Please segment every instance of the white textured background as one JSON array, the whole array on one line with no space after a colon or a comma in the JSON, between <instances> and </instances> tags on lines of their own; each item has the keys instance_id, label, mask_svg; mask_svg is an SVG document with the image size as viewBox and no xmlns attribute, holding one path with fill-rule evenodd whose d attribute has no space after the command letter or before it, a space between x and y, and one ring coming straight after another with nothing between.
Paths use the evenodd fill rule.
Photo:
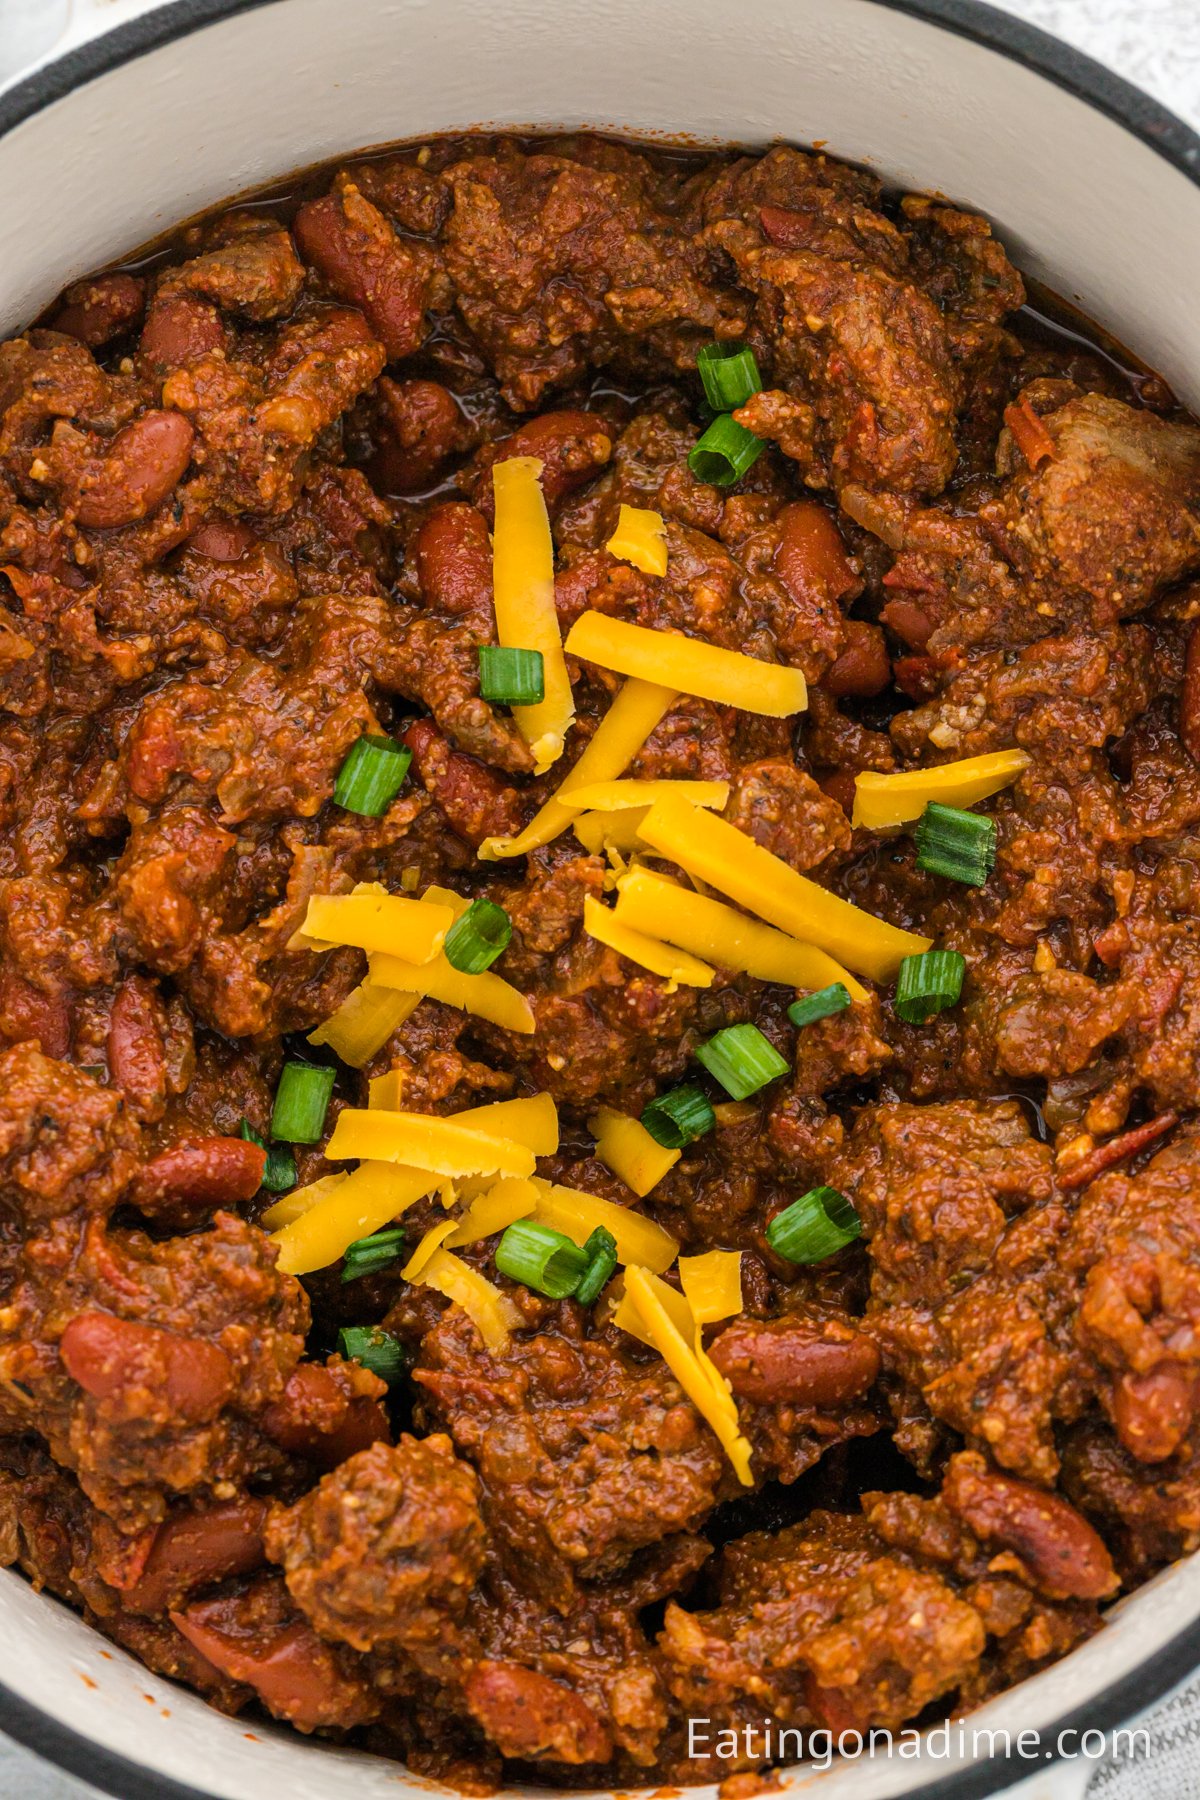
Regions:
<instances>
[{"instance_id":1,"label":"white textured background","mask_svg":"<svg viewBox=\"0 0 1200 1800\"><path fill-rule=\"evenodd\" d=\"M1193 124L1200 126L1200 0L993 0L993 4L1051 30L1156 95ZM1092 1780L1086 1800L1196 1800L1200 1793L1200 1687L1178 1694L1149 1719L1155 1750L1148 1762L1123 1768L1100 1766ZM93 1791L0 1739L0 1800L95 1800ZM0 0L0 69L24 32L41 35L49 14L66 9L65 0Z\"/></svg>"}]
</instances>

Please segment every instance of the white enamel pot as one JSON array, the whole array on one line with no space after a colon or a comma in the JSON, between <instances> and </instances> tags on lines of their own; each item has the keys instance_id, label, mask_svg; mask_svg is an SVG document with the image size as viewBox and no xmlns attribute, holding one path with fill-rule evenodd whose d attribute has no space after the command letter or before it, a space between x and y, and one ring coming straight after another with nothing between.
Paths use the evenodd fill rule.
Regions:
<instances>
[{"instance_id":1,"label":"white enamel pot","mask_svg":"<svg viewBox=\"0 0 1200 1800\"><path fill-rule=\"evenodd\" d=\"M1024 268L1105 324L1200 406L1200 139L1147 98L1059 42L970 0L578 0L73 0L2 0L0 59L45 58L0 95L0 329L24 325L64 285L213 202L311 163L391 140L480 125L593 127L717 142L817 141L905 186L961 199L989 215ZM230 1720L147 1671L11 1572L0 1573L0 1727L46 1757L126 1800L336 1800L400 1800L433 1787L394 1764L332 1748L256 1721ZM1042 1733L1036 1762L987 1753L987 1736L957 1752L790 1771L783 1784L803 1800L965 1800L1006 1791L1069 1800L1083 1792L1086 1763L1049 1760L1088 1730L1113 1730L1172 1689L1200 1662L1200 1559L1186 1559L1116 1609L1104 1632L1055 1666L971 1716L975 1731Z\"/></svg>"}]
</instances>

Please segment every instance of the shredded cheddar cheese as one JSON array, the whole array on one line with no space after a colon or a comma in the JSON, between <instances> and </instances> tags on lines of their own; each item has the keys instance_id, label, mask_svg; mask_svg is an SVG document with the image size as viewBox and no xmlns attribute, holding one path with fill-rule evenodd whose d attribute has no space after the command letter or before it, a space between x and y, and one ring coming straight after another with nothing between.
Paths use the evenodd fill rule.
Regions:
<instances>
[{"instance_id":1,"label":"shredded cheddar cheese","mask_svg":"<svg viewBox=\"0 0 1200 1800\"><path fill-rule=\"evenodd\" d=\"M260 1224L268 1230L274 1232L300 1218L349 1179L346 1171L338 1171L299 1188L295 1188L280 1197L261 1215Z\"/></svg>"},{"instance_id":2,"label":"shredded cheddar cheese","mask_svg":"<svg viewBox=\"0 0 1200 1800\"><path fill-rule=\"evenodd\" d=\"M666 980L669 993L681 984L696 987L708 987L714 978L712 968L685 952L657 940L618 921L613 912L591 895L584 901L584 928L589 935L631 961Z\"/></svg>"},{"instance_id":3,"label":"shredded cheddar cheese","mask_svg":"<svg viewBox=\"0 0 1200 1800\"><path fill-rule=\"evenodd\" d=\"M364 982L357 987L334 1013L307 1036L311 1044L328 1046L348 1066L362 1069L419 1005L419 997L373 987Z\"/></svg>"},{"instance_id":4,"label":"shredded cheddar cheese","mask_svg":"<svg viewBox=\"0 0 1200 1800\"><path fill-rule=\"evenodd\" d=\"M472 1200L466 1212L452 1223L453 1231L445 1240L448 1248L464 1247L502 1231L510 1224L535 1212L538 1202L538 1192L530 1180L519 1178L505 1178L491 1186Z\"/></svg>"},{"instance_id":5,"label":"shredded cheddar cheese","mask_svg":"<svg viewBox=\"0 0 1200 1800\"><path fill-rule=\"evenodd\" d=\"M566 735L574 717L574 704L555 606L553 542L540 477L543 465L537 458L517 457L494 464L495 524L493 538L493 584L498 644L541 652L544 672L544 699L536 705L514 707L513 716L534 757L536 775L544 773L562 755Z\"/></svg>"},{"instance_id":6,"label":"shredded cheddar cheese","mask_svg":"<svg viewBox=\"0 0 1200 1800\"><path fill-rule=\"evenodd\" d=\"M807 708L807 686L800 670L766 662L680 634L649 629L590 610L582 614L567 636L566 652L624 675L663 683L689 694L765 716L788 717Z\"/></svg>"},{"instance_id":7,"label":"shredded cheddar cheese","mask_svg":"<svg viewBox=\"0 0 1200 1800\"><path fill-rule=\"evenodd\" d=\"M524 1323L520 1310L510 1297L445 1248L437 1248L419 1277L421 1285L431 1287L462 1308L475 1325L487 1349L495 1354L507 1348L511 1331Z\"/></svg>"},{"instance_id":8,"label":"shredded cheddar cheese","mask_svg":"<svg viewBox=\"0 0 1200 1800\"><path fill-rule=\"evenodd\" d=\"M728 802L730 784L723 781L677 780L618 780L577 786L569 777L558 796L564 806L580 810L620 811L630 809L645 809L659 799L680 796L699 806L722 811Z\"/></svg>"},{"instance_id":9,"label":"shredded cheddar cheese","mask_svg":"<svg viewBox=\"0 0 1200 1800\"><path fill-rule=\"evenodd\" d=\"M666 574L668 566L668 550L665 524L661 514L653 510L637 508L621 503L617 525L606 546L610 554L632 565L644 573L660 577Z\"/></svg>"},{"instance_id":10,"label":"shredded cheddar cheese","mask_svg":"<svg viewBox=\"0 0 1200 1800\"><path fill-rule=\"evenodd\" d=\"M527 1035L534 1031L534 1018L528 1003L518 990L490 971L471 975L455 969L442 954L426 964L414 965L390 955L374 955L369 962L368 984L432 999L489 1021L505 1029Z\"/></svg>"},{"instance_id":11,"label":"shredded cheddar cheese","mask_svg":"<svg viewBox=\"0 0 1200 1800\"><path fill-rule=\"evenodd\" d=\"M621 775L652 734L677 697L677 691L649 682L632 680L625 683L563 785L566 788L615 779ZM574 813L556 796L547 802L516 838L487 838L477 851L483 861L517 857L551 842L571 825Z\"/></svg>"},{"instance_id":12,"label":"shredded cheddar cheese","mask_svg":"<svg viewBox=\"0 0 1200 1800\"><path fill-rule=\"evenodd\" d=\"M1017 748L953 761L930 768L890 774L863 772L856 777L852 825L876 829L899 825L919 819L930 801L966 809L1004 789L1030 764L1030 756Z\"/></svg>"},{"instance_id":13,"label":"shredded cheddar cheese","mask_svg":"<svg viewBox=\"0 0 1200 1800\"><path fill-rule=\"evenodd\" d=\"M886 923L807 879L731 824L685 802L672 800L655 803L641 828L644 841L677 864L784 931L829 953L857 972L884 983L894 978L904 957L929 950L932 940Z\"/></svg>"},{"instance_id":14,"label":"shredded cheddar cheese","mask_svg":"<svg viewBox=\"0 0 1200 1800\"><path fill-rule=\"evenodd\" d=\"M452 912L447 908L380 891L361 888L347 895L312 895L302 929L305 940L315 945L341 945L396 954L413 963L425 964L440 952L446 933L454 921Z\"/></svg>"},{"instance_id":15,"label":"shredded cheddar cheese","mask_svg":"<svg viewBox=\"0 0 1200 1800\"><path fill-rule=\"evenodd\" d=\"M678 1266L682 1288L697 1326L739 1315L743 1309L740 1252L716 1249L699 1255L679 1258Z\"/></svg>"},{"instance_id":16,"label":"shredded cheddar cheese","mask_svg":"<svg viewBox=\"0 0 1200 1800\"><path fill-rule=\"evenodd\" d=\"M394 1068L382 1075L371 1079L368 1084L368 1107L377 1110L397 1111L402 1109L402 1098L406 1075L402 1069Z\"/></svg>"},{"instance_id":17,"label":"shredded cheddar cheese","mask_svg":"<svg viewBox=\"0 0 1200 1800\"><path fill-rule=\"evenodd\" d=\"M423 1236L411 1257L401 1272L404 1280L411 1282L417 1281L438 1248L454 1233L457 1223L456 1219L447 1219L430 1228Z\"/></svg>"},{"instance_id":18,"label":"shredded cheddar cheese","mask_svg":"<svg viewBox=\"0 0 1200 1800\"><path fill-rule=\"evenodd\" d=\"M616 921L661 937L718 965L786 986L815 990L841 981L854 999L865 1000L868 991L833 957L723 903L683 887L650 870L634 866L617 878Z\"/></svg>"},{"instance_id":19,"label":"shredded cheddar cheese","mask_svg":"<svg viewBox=\"0 0 1200 1800\"><path fill-rule=\"evenodd\" d=\"M727 1385L687 1329L684 1321L692 1318L689 1304L647 1269L631 1266L625 1272L625 1301L635 1309L645 1338L660 1354L683 1389L714 1432L743 1486L752 1486L751 1466L752 1448L740 1431L736 1406ZM682 1312L674 1303L683 1300Z\"/></svg>"},{"instance_id":20,"label":"shredded cheddar cheese","mask_svg":"<svg viewBox=\"0 0 1200 1800\"><path fill-rule=\"evenodd\" d=\"M596 1139L596 1154L599 1160L640 1198L645 1196L680 1158L681 1151L660 1145L638 1119L602 1106L588 1121L588 1128Z\"/></svg>"},{"instance_id":21,"label":"shredded cheddar cheese","mask_svg":"<svg viewBox=\"0 0 1200 1800\"><path fill-rule=\"evenodd\" d=\"M324 1153L329 1161L359 1158L402 1164L450 1178L480 1174L531 1175L537 1163L533 1152L517 1142L473 1129L455 1119L421 1114L346 1108L340 1113Z\"/></svg>"},{"instance_id":22,"label":"shredded cheddar cheese","mask_svg":"<svg viewBox=\"0 0 1200 1800\"><path fill-rule=\"evenodd\" d=\"M561 1232L581 1247L596 1228L602 1227L610 1232L616 1243L618 1260L623 1263L640 1263L658 1274L670 1267L678 1252L678 1242L655 1222L627 1208L582 1191L551 1183L535 1176L533 1183L538 1195L536 1220Z\"/></svg>"}]
</instances>

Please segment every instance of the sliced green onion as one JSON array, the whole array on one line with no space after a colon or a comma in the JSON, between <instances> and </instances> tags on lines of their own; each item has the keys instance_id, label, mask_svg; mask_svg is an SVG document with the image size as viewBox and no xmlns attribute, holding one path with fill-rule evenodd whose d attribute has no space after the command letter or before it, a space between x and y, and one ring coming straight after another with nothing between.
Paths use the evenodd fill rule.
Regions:
<instances>
[{"instance_id":1,"label":"sliced green onion","mask_svg":"<svg viewBox=\"0 0 1200 1800\"><path fill-rule=\"evenodd\" d=\"M651 1102L641 1114L641 1123L658 1144L667 1148L680 1149L715 1128L716 1118L712 1106L702 1091L694 1085L688 1084L679 1087Z\"/></svg>"},{"instance_id":2,"label":"sliced green onion","mask_svg":"<svg viewBox=\"0 0 1200 1800\"><path fill-rule=\"evenodd\" d=\"M543 655L540 651L508 647L478 646L481 697L489 702L510 705L533 705L542 703L545 696Z\"/></svg>"},{"instance_id":3,"label":"sliced green onion","mask_svg":"<svg viewBox=\"0 0 1200 1800\"><path fill-rule=\"evenodd\" d=\"M402 786L412 759L412 751L389 738L375 735L364 735L357 740L342 763L336 780L333 797L336 804L353 813L370 817L379 817L384 813Z\"/></svg>"},{"instance_id":4,"label":"sliced green onion","mask_svg":"<svg viewBox=\"0 0 1200 1800\"><path fill-rule=\"evenodd\" d=\"M496 1249L495 1260L498 1271L551 1299L561 1299L574 1295L589 1267L586 1252L564 1234L536 1222L520 1219L507 1227Z\"/></svg>"},{"instance_id":5,"label":"sliced green onion","mask_svg":"<svg viewBox=\"0 0 1200 1800\"><path fill-rule=\"evenodd\" d=\"M777 1254L792 1263L809 1264L823 1261L857 1238L862 1230L861 1220L850 1201L835 1189L823 1186L811 1190L772 1219L766 1230L766 1241Z\"/></svg>"},{"instance_id":6,"label":"sliced green onion","mask_svg":"<svg viewBox=\"0 0 1200 1800\"><path fill-rule=\"evenodd\" d=\"M720 487L733 485L745 475L765 447L765 441L744 428L727 413L716 418L697 441L688 457L688 467L699 481Z\"/></svg>"},{"instance_id":7,"label":"sliced green onion","mask_svg":"<svg viewBox=\"0 0 1200 1800\"><path fill-rule=\"evenodd\" d=\"M996 855L996 830L993 818L930 801L917 825L914 834L917 851L917 866L924 871L977 887L986 883L994 867Z\"/></svg>"},{"instance_id":8,"label":"sliced green onion","mask_svg":"<svg viewBox=\"0 0 1200 1800\"><path fill-rule=\"evenodd\" d=\"M754 1024L742 1024L722 1029L695 1051L696 1058L721 1085L734 1100L743 1100L788 1072L789 1064Z\"/></svg>"},{"instance_id":9,"label":"sliced green onion","mask_svg":"<svg viewBox=\"0 0 1200 1800\"><path fill-rule=\"evenodd\" d=\"M788 1018L798 1029L847 1009L851 1004L851 996L843 983L835 983L805 996L788 1007Z\"/></svg>"},{"instance_id":10,"label":"sliced green onion","mask_svg":"<svg viewBox=\"0 0 1200 1800\"><path fill-rule=\"evenodd\" d=\"M252 1127L247 1119L243 1116L238 1132L242 1139L256 1144L268 1152L261 1185L271 1192L282 1192L292 1187L296 1183L297 1175L294 1157L286 1145L270 1144Z\"/></svg>"},{"instance_id":11,"label":"sliced green onion","mask_svg":"<svg viewBox=\"0 0 1200 1800\"><path fill-rule=\"evenodd\" d=\"M455 969L468 974L478 974L489 968L508 946L512 933L511 921L504 908L489 900L478 898L447 932L443 947L447 959Z\"/></svg>"},{"instance_id":12,"label":"sliced green onion","mask_svg":"<svg viewBox=\"0 0 1200 1800\"><path fill-rule=\"evenodd\" d=\"M405 1233L403 1227L391 1227L350 1243L344 1254L344 1263L341 1280L343 1284L380 1272L390 1267L399 1259L405 1240Z\"/></svg>"},{"instance_id":13,"label":"sliced green onion","mask_svg":"<svg viewBox=\"0 0 1200 1800\"><path fill-rule=\"evenodd\" d=\"M408 1353L398 1339L388 1332L378 1327L347 1327L340 1330L338 1336L338 1350L345 1359L357 1361L392 1386L404 1376L409 1364Z\"/></svg>"},{"instance_id":14,"label":"sliced green onion","mask_svg":"<svg viewBox=\"0 0 1200 1800\"><path fill-rule=\"evenodd\" d=\"M575 1299L584 1306L593 1304L616 1271L618 1259L616 1241L612 1234L602 1227L598 1227L590 1234L582 1249L588 1260L586 1271L575 1293Z\"/></svg>"},{"instance_id":15,"label":"sliced green onion","mask_svg":"<svg viewBox=\"0 0 1200 1800\"><path fill-rule=\"evenodd\" d=\"M320 1140L336 1074L334 1068L287 1060L284 1065L276 1093L271 1123L271 1136L286 1143L312 1144Z\"/></svg>"},{"instance_id":16,"label":"sliced green onion","mask_svg":"<svg viewBox=\"0 0 1200 1800\"><path fill-rule=\"evenodd\" d=\"M762 389L762 382L753 350L745 343L713 343L703 347L697 355L697 366L708 402L717 413L734 411Z\"/></svg>"},{"instance_id":17,"label":"sliced green onion","mask_svg":"<svg viewBox=\"0 0 1200 1800\"><path fill-rule=\"evenodd\" d=\"M894 1003L897 1014L908 1023L919 1024L953 1005L959 999L965 974L965 959L958 952L942 950L904 957L900 967Z\"/></svg>"}]
</instances>

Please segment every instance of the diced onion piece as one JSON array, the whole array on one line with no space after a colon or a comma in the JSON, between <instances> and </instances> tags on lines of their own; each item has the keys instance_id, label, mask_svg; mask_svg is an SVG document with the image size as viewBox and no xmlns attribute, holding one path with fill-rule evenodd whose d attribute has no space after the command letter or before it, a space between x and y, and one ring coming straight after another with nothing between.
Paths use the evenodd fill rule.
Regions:
<instances>
[{"instance_id":1,"label":"diced onion piece","mask_svg":"<svg viewBox=\"0 0 1200 1800\"><path fill-rule=\"evenodd\" d=\"M889 774L863 772L856 777L852 825L876 829L900 825L919 818L930 801L966 808L1007 787L1030 763L1030 756L1017 748L966 758L929 768Z\"/></svg>"},{"instance_id":2,"label":"diced onion piece","mask_svg":"<svg viewBox=\"0 0 1200 1800\"><path fill-rule=\"evenodd\" d=\"M259 1224L265 1229L273 1233L292 1223L329 1196L349 1179L347 1172L337 1171L302 1187L294 1189L279 1199L260 1216Z\"/></svg>"},{"instance_id":3,"label":"diced onion piece","mask_svg":"<svg viewBox=\"0 0 1200 1800\"><path fill-rule=\"evenodd\" d=\"M666 980L671 991L680 984L699 987L712 985L713 969L687 953L648 936L619 922L611 911L593 896L587 896L584 905L584 927L589 935L633 962Z\"/></svg>"},{"instance_id":4,"label":"diced onion piece","mask_svg":"<svg viewBox=\"0 0 1200 1800\"><path fill-rule=\"evenodd\" d=\"M601 1108L588 1120L588 1128L596 1139L596 1154L599 1160L640 1198L645 1196L679 1159L682 1151L659 1145L638 1119L607 1108Z\"/></svg>"},{"instance_id":5,"label":"diced onion piece","mask_svg":"<svg viewBox=\"0 0 1200 1800\"><path fill-rule=\"evenodd\" d=\"M609 553L647 574L660 577L666 574L668 566L668 552L664 520L658 511L635 508L622 502L616 527L606 546Z\"/></svg>"},{"instance_id":6,"label":"diced onion piece","mask_svg":"<svg viewBox=\"0 0 1200 1800\"><path fill-rule=\"evenodd\" d=\"M563 785L576 786L619 778L677 699L677 690L646 681L626 681ZM487 838L477 851L483 861L520 856L549 843L572 824L573 812L555 797L548 801L516 838Z\"/></svg>"},{"instance_id":7,"label":"diced onion piece","mask_svg":"<svg viewBox=\"0 0 1200 1800\"><path fill-rule=\"evenodd\" d=\"M674 1292L645 1268L629 1267L625 1275L625 1296L635 1308L649 1340L660 1353L678 1382L713 1430L743 1485L751 1486L752 1447L740 1432L736 1404L715 1368L680 1327L679 1315L666 1297Z\"/></svg>"},{"instance_id":8,"label":"diced onion piece","mask_svg":"<svg viewBox=\"0 0 1200 1800\"><path fill-rule=\"evenodd\" d=\"M868 998L866 989L826 952L735 910L725 903L681 887L655 872L641 867L631 869L618 878L617 921L659 936L719 966L792 987L821 987L840 981L858 1001Z\"/></svg>"},{"instance_id":9,"label":"diced onion piece","mask_svg":"<svg viewBox=\"0 0 1200 1800\"><path fill-rule=\"evenodd\" d=\"M534 1031L534 1018L528 1003L520 992L491 971L470 975L454 969L442 955L425 964L413 964L391 955L375 955L370 958L368 984L434 999L515 1032L528 1035Z\"/></svg>"},{"instance_id":10,"label":"diced onion piece","mask_svg":"<svg viewBox=\"0 0 1200 1800\"><path fill-rule=\"evenodd\" d=\"M361 890L342 895L315 895L310 898L302 931L304 938L315 944L353 946L369 952L380 951L402 956L409 962L426 963L438 954L454 918L448 909L398 895Z\"/></svg>"},{"instance_id":11,"label":"diced onion piece","mask_svg":"<svg viewBox=\"0 0 1200 1800\"><path fill-rule=\"evenodd\" d=\"M743 1308L740 1252L716 1249L699 1255L679 1258L678 1266L683 1291L698 1326L739 1315Z\"/></svg>"},{"instance_id":12,"label":"diced onion piece","mask_svg":"<svg viewBox=\"0 0 1200 1800\"><path fill-rule=\"evenodd\" d=\"M363 1068L419 1005L419 997L370 986L364 982L357 987L327 1020L308 1034L308 1041L315 1046L323 1045L331 1048L341 1061L354 1068Z\"/></svg>"},{"instance_id":13,"label":"diced onion piece","mask_svg":"<svg viewBox=\"0 0 1200 1800\"><path fill-rule=\"evenodd\" d=\"M799 670L758 660L684 635L646 628L590 610L582 614L567 636L568 653L625 675L664 683L683 692L764 716L786 717L805 710L807 703L806 679Z\"/></svg>"},{"instance_id":14,"label":"diced onion piece","mask_svg":"<svg viewBox=\"0 0 1200 1800\"><path fill-rule=\"evenodd\" d=\"M619 780L576 786L570 777L558 795L564 807L580 810L619 811L634 808L645 809L659 799L676 795L688 799L695 805L722 811L728 802L730 784L723 781L677 780Z\"/></svg>"},{"instance_id":15,"label":"diced onion piece","mask_svg":"<svg viewBox=\"0 0 1200 1800\"><path fill-rule=\"evenodd\" d=\"M371 1079L368 1084L368 1107L377 1110L398 1111L403 1109L403 1092L405 1084L405 1071L400 1068L394 1068L379 1076ZM385 993L389 990L378 990Z\"/></svg>"},{"instance_id":16,"label":"diced onion piece","mask_svg":"<svg viewBox=\"0 0 1200 1800\"><path fill-rule=\"evenodd\" d=\"M521 1144L463 1125L458 1119L422 1114L346 1108L340 1114L325 1151L330 1162L358 1158L396 1163L451 1177L481 1174L531 1175L537 1163L534 1153Z\"/></svg>"},{"instance_id":17,"label":"diced onion piece","mask_svg":"<svg viewBox=\"0 0 1200 1800\"><path fill-rule=\"evenodd\" d=\"M659 1274L669 1268L678 1253L678 1242L653 1220L611 1201L535 1177L533 1184L538 1194L537 1219L568 1236L581 1248L595 1229L602 1227L611 1233L616 1243L619 1260L623 1263L637 1262Z\"/></svg>"},{"instance_id":18,"label":"diced onion piece","mask_svg":"<svg viewBox=\"0 0 1200 1800\"><path fill-rule=\"evenodd\" d=\"M500 1180L472 1200L466 1212L453 1223L453 1230L446 1240L447 1248L453 1249L470 1245L504 1230L517 1219L529 1217L535 1212L538 1202L538 1192L529 1179L511 1177Z\"/></svg>"},{"instance_id":19,"label":"diced onion piece","mask_svg":"<svg viewBox=\"0 0 1200 1800\"><path fill-rule=\"evenodd\" d=\"M352 1242L381 1228L440 1185L438 1176L427 1171L396 1166L386 1162L366 1162L350 1174L330 1179L337 1186L283 1230L272 1228L279 1248L278 1265L285 1273L304 1274L336 1262ZM466 1110L454 1116L459 1124L520 1143L537 1156L556 1154L559 1144L558 1116L551 1096L542 1094L532 1098L497 1102Z\"/></svg>"},{"instance_id":20,"label":"diced onion piece","mask_svg":"<svg viewBox=\"0 0 1200 1800\"><path fill-rule=\"evenodd\" d=\"M567 732L574 717L574 704L555 606L554 553L549 520L540 480L543 465L537 458L517 457L496 463L492 470L495 505L493 544L493 582L497 637L501 646L540 651L543 662L544 700L539 704L515 707L513 716L534 757L536 774L543 774L562 754Z\"/></svg>"},{"instance_id":21,"label":"diced onion piece","mask_svg":"<svg viewBox=\"0 0 1200 1800\"><path fill-rule=\"evenodd\" d=\"M510 1297L444 1247L435 1251L421 1275L421 1285L431 1287L462 1308L475 1325L487 1349L494 1354L507 1348L511 1331L524 1323L522 1314Z\"/></svg>"},{"instance_id":22,"label":"diced onion piece","mask_svg":"<svg viewBox=\"0 0 1200 1800\"><path fill-rule=\"evenodd\" d=\"M784 931L814 945L878 982L893 979L904 957L928 950L931 940L886 923L807 879L731 824L685 802L672 800L655 803L641 828L644 841L665 856Z\"/></svg>"},{"instance_id":23,"label":"diced onion piece","mask_svg":"<svg viewBox=\"0 0 1200 1800\"><path fill-rule=\"evenodd\" d=\"M424 1235L401 1273L404 1281L417 1282L437 1249L455 1232L457 1221L452 1218L440 1222L429 1229Z\"/></svg>"}]
</instances>

